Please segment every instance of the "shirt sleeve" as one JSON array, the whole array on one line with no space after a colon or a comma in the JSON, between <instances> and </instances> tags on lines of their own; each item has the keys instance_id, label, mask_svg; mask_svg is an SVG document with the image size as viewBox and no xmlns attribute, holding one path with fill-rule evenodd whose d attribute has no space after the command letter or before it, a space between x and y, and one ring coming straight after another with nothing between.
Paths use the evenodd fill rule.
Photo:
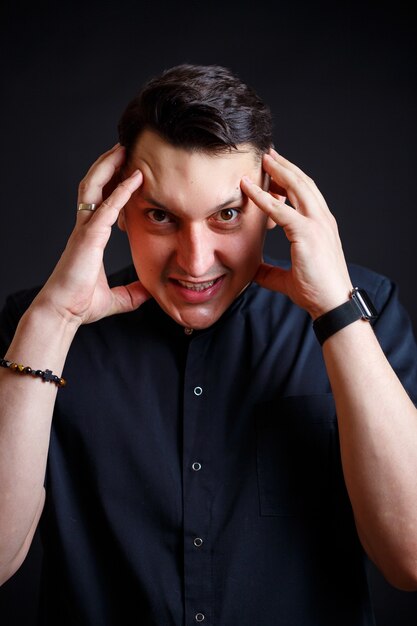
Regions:
<instances>
[{"instance_id":1,"label":"shirt sleeve","mask_svg":"<svg viewBox=\"0 0 417 626\"><path fill-rule=\"evenodd\" d=\"M0 313L0 357L4 357L16 331L17 326L21 317L30 304L37 293L38 289L31 290L27 290L15 293L8 296L4 306Z\"/></svg>"}]
</instances>

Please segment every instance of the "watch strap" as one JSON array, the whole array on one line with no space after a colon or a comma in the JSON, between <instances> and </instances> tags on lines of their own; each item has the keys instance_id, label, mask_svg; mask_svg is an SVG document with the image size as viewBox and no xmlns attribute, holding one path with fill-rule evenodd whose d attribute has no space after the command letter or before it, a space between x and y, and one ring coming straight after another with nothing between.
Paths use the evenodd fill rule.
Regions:
<instances>
[{"instance_id":1,"label":"watch strap","mask_svg":"<svg viewBox=\"0 0 417 626\"><path fill-rule=\"evenodd\" d=\"M313 328L320 345L323 345L324 341L343 328L360 319L369 320L377 318L377 313L366 292L355 287L351 292L351 296L349 300L314 320L313 324Z\"/></svg>"}]
</instances>

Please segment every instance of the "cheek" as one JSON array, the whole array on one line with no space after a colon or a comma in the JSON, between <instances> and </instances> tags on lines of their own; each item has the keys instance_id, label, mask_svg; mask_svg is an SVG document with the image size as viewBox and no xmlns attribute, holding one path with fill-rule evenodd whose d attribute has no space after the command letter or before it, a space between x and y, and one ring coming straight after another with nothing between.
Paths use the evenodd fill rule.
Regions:
<instances>
[{"instance_id":1,"label":"cheek","mask_svg":"<svg viewBox=\"0 0 417 626\"><path fill-rule=\"evenodd\" d=\"M266 232L267 220L267 216L258 209L256 208L253 212L242 230L241 239L242 246L248 250L252 250L263 246L263 244Z\"/></svg>"},{"instance_id":2,"label":"cheek","mask_svg":"<svg viewBox=\"0 0 417 626\"><path fill-rule=\"evenodd\" d=\"M141 229L133 229L129 231L129 241L133 260L136 269L141 278L145 279L146 277L151 280L161 275L169 264L172 254L167 242L157 238L153 237Z\"/></svg>"},{"instance_id":3,"label":"cheek","mask_svg":"<svg viewBox=\"0 0 417 626\"><path fill-rule=\"evenodd\" d=\"M255 229L252 231L243 232L227 239L222 247L218 249L218 258L223 264L240 272L251 272L258 266L262 259L263 243L264 240L263 231Z\"/></svg>"}]
</instances>

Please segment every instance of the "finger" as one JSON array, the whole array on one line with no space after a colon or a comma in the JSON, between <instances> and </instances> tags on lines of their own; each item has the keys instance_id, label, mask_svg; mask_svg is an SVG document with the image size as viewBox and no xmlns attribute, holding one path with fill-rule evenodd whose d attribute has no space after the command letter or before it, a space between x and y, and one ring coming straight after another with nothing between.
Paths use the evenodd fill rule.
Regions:
<instances>
[{"instance_id":1,"label":"finger","mask_svg":"<svg viewBox=\"0 0 417 626\"><path fill-rule=\"evenodd\" d=\"M275 223L284 228L294 224L297 220L304 219L304 217L283 201L275 197L270 193L263 190L248 177L244 176L241 180L241 187L243 192L265 213L272 218Z\"/></svg>"},{"instance_id":2,"label":"finger","mask_svg":"<svg viewBox=\"0 0 417 626\"><path fill-rule=\"evenodd\" d=\"M103 201L93 214L89 221L97 226L111 226L116 222L120 212L129 200L134 192L139 188L143 181L143 173L139 170L135 170L130 176L117 185L116 189Z\"/></svg>"},{"instance_id":3,"label":"finger","mask_svg":"<svg viewBox=\"0 0 417 626\"><path fill-rule=\"evenodd\" d=\"M266 263L261 263L254 277L254 282L267 289L283 293L287 295L286 283L289 271Z\"/></svg>"},{"instance_id":4,"label":"finger","mask_svg":"<svg viewBox=\"0 0 417 626\"><path fill-rule=\"evenodd\" d=\"M309 183L314 191L317 191L321 198L323 197L314 180L309 176L299 167L278 153L275 149L271 148L269 154L270 157L275 161L294 173L301 178L302 178Z\"/></svg>"},{"instance_id":5,"label":"finger","mask_svg":"<svg viewBox=\"0 0 417 626\"><path fill-rule=\"evenodd\" d=\"M103 199L107 198L115 190L117 186L123 179L122 167L116 169L114 174L108 183L104 184L102 191L102 195Z\"/></svg>"},{"instance_id":6,"label":"finger","mask_svg":"<svg viewBox=\"0 0 417 626\"><path fill-rule=\"evenodd\" d=\"M110 150L99 157L95 163L91 166L86 175L80 183L78 191L78 203L94 203L99 206L103 200L103 189L112 179L119 170L123 163L125 158L125 149L118 144ZM83 220L88 219L88 216L82 215Z\"/></svg>"},{"instance_id":7,"label":"finger","mask_svg":"<svg viewBox=\"0 0 417 626\"><path fill-rule=\"evenodd\" d=\"M277 196L279 196L283 198L286 197L287 191L275 181L271 178L270 181L269 189L268 191L273 194Z\"/></svg>"},{"instance_id":8,"label":"finger","mask_svg":"<svg viewBox=\"0 0 417 626\"><path fill-rule=\"evenodd\" d=\"M325 199L320 190L317 186L314 180L309 176L300 168L284 157L278 153L275 149L271 149L270 152L271 156L278 162L280 162L285 166L291 169L299 175L305 177L312 187L313 190L316 194L320 201L327 205Z\"/></svg>"},{"instance_id":9,"label":"finger","mask_svg":"<svg viewBox=\"0 0 417 626\"><path fill-rule=\"evenodd\" d=\"M113 309L110 314L115 314L132 312L138 308L147 300L152 296L145 288L139 280L134 282L124 286L118 286L111 289L113 297Z\"/></svg>"},{"instance_id":10,"label":"finger","mask_svg":"<svg viewBox=\"0 0 417 626\"><path fill-rule=\"evenodd\" d=\"M313 183L315 182L310 178L301 168L290 161L276 151L275 149L271 148L269 152L269 156L282 165L295 173L301 177L303 177Z\"/></svg>"},{"instance_id":11,"label":"finger","mask_svg":"<svg viewBox=\"0 0 417 626\"><path fill-rule=\"evenodd\" d=\"M88 179L88 178L100 165L103 161L107 160L110 156L124 150L120 143L116 143L112 148L105 152L91 165L83 179L80 184L80 186L82 185L84 180Z\"/></svg>"},{"instance_id":12,"label":"finger","mask_svg":"<svg viewBox=\"0 0 417 626\"><path fill-rule=\"evenodd\" d=\"M289 199L295 209L305 215L310 215L319 213L327 212L328 208L322 195L319 191L313 180L306 175L302 170L274 152L274 158L270 155L264 155L264 160L263 164L264 168L278 186L284 188Z\"/></svg>"},{"instance_id":13,"label":"finger","mask_svg":"<svg viewBox=\"0 0 417 626\"><path fill-rule=\"evenodd\" d=\"M290 204L287 197L287 192L283 187L279 185L269 176L270 183L269 184L269 188L266 190L268 191L278 200L282 202L285 202Z\"/></svg>"}]
</instances>

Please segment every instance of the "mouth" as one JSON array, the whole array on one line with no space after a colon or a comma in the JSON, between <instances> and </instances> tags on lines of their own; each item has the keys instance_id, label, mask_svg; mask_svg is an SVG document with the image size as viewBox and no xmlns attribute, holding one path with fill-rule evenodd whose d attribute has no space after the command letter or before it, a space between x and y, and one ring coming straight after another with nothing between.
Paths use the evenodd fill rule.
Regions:
<instances>
[{"instance_id":1,"label":"mouth","mask_svg":"<svg viewBox=\"0 0 417 626\"><path fill-rule=\"evenodd\" d=\"M173 278L170 279L170 283L180 297L185 301L191 304L197 304L205 302L214 297L220 290L225 276L223 275L214 279L206 281L196 282Z\"/></svg>"},{"instance_id":2,"label":"mouth","mask_svg":"<svg viewBox=\"0 0 417 626\"><path fill-rule=\"evenodd\" d=\"M220 276L219 278L204 282L196 283L177 279L176 283L177 282L183 287L187 289L189 289L193 291L200 292L210 288L219 280L220 280Z\"/></svg>"}]
</instances>

